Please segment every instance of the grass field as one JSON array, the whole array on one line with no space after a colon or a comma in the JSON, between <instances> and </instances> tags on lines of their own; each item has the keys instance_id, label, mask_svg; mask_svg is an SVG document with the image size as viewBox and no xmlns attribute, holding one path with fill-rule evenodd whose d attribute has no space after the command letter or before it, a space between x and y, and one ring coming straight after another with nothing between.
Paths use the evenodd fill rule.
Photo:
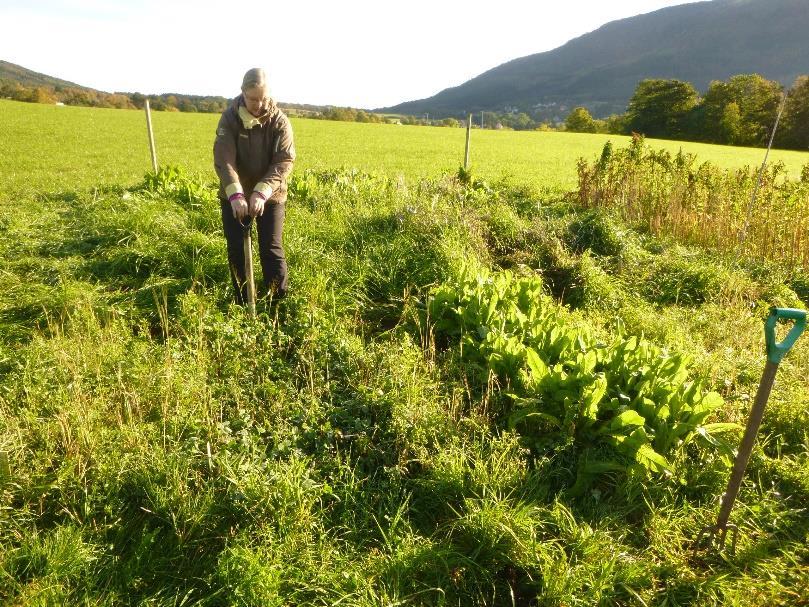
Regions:
<instances>
[{"instance_id":1,"label":"grass field","mask_svg":"<svg viewBox=\"0 0 809 607\"><path fill-rule=\"evenodd\" d=\"M107 183L132 184L139 180L150 165L144 114L136 111L34 105L0 100L0 122L6 147L0 167L4 193L29 189L70 190ZM465 133L464 129L348 123L299 119L293 121L299 155L298 169L347 167L409 178L434 177L444 172L454 172L463 160ZM499 132L486 130L473 132L472 155L474 169L484 179L495 180L506 176L518 183L529 183L548 189L572 189L576 184L576 159L596 157L608 139L618 146L626 144L629 138L619 136L532 132ZM159 163L182 166L213 180L211 148L218 115L154 112L153 119ZM651 140L652 146L676 151L681 148L721 167L760 166L764 150L692 143ZM809 153L773 151L770 162L782 161L794 177L809 160Z\"/></svg>"},{"instance_id":2,"label":"grass field","mask_svg":"<svg viewBox=\"0 0 809 607\"><path fill-rule=\"evenodd\" d=\"M579 208L562 192L576 188L576 157L598 155L606 137L568 134L474 132L475 181L453 178L463 147L462 130L295 120L299 159L291 184L284 241L291 270L291 296L279 303L261 302L256 320L233 304L209 156L215 116L156 114L160 162L183 166L187 173L162 173L145 188L143 177L149 162L143 115L137 112L0 103L0 452L8 453L9 471L0 468L0 605L284 606L288 605L717 606L809 606L809 336L804 336L783 361L733 518L741 530L736 554L692 552L694 534L715 518L733 454L764 364L763 321L771 305L806 308L809 279L775 262L730 258L628 225L606 210ZM726 168L760 163L762 151L682 144ZM809 155L776 153L796 176ZM513 183L494 183L506 172Z\"/></svg>"}]
</instances>

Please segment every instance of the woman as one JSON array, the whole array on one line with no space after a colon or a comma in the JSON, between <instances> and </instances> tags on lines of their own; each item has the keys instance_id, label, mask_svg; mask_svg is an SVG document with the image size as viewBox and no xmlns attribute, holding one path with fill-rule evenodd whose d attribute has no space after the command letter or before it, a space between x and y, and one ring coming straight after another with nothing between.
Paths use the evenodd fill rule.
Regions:
<instances>
[{"instance_id":1,"label":"woman","mask_svg":"<svg viewBox=\"0 0 809 607\"><path fill-rule=\"evenodd\" d=\"M257 225L259 252L265 292L273 298L285 297L288 287L287 265L282 244L282 234L287 194L287 179L292 170L295 154L292 129L288 119L270 98L264 70L253 67L244 76L240 94L223 113L218 124L213 152L215 168L220 180L219 197L221 203L223 227L227 243L228 255L237 303L244 304L247 298L246 272L243 245L243 232L255 220Z\"/></svg>"}]
</instances>

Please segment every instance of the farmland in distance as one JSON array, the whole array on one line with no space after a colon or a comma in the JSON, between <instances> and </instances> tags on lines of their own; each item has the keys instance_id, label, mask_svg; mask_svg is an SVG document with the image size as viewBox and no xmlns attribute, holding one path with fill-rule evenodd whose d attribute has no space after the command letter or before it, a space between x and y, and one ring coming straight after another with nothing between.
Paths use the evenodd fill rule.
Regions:
<instances>
[{"instance_id":1,"label":"farmland in distance","mask_svg":"<svg viewBox=\"0 0 809 607\"><path fill-rule=\"evenodd\" d=\"M0 175L3 181L2 192L36 190L73 190L107 183L134 184L150 166L144 114L137 111L37 105L0 100L0 128L4 134L4 150L0 159ZM299 160L296 169L353 167L361 170L414 179L455 172L463 160L465 129L348 123L293 118ZM472 138L472 165L479 176L490 181L508 177L517 183L558 191L572 189L576 183L576 160L580 157L595 158L608 140L619 146L627 144L628 136L474 130ZM159 163L180 166L213 180L211 149L218 115L153 112L153 120ZM697 154L700 161L709 161L723 168L757 167L763 159L763 150L685 142L651 140L654 148ZM790 175L799 176L801 168L809 159L809 153L774 150L770 162L784 162Z\"/></svg>"}]
</instances>

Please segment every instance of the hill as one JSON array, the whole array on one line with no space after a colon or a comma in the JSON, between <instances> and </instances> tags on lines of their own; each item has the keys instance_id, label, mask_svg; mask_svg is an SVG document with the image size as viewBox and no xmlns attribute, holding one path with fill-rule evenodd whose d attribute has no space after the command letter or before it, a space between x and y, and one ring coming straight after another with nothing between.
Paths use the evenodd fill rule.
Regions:
<instances>
[{"instance_id":1,"label":"hill","mask_svg":"<svg viewBox=\"0 0 809 607\"><path fill-rule=\"evenodd\" d=\"M0 59L0 80L6 80L16 82L23 86L32 87L40 86L53 87L54 89L73 88L86 89L89 87L84 87L78 84L33 71L18 65Z\"/></svg>"},{"instance_id":2,"label":"hill","mask_svg":"<svg viewBox=\"0 0 809 607\"><path fill-rule=\"evenodd\" d=\"M715 0L666 8L650 13L608 23L595 31L572 40L557 49L516 59L492 69L459 86L446 89L431 98L407 102L380 111L408 114L430 113L431 117L458 115L471 111L502 111L512 108L549 119L561 119L573 106L584 105L597 117L623 112L638 82L645 78L675 78L691 82L702 91L711 81L742 73L758 73L787 85L805 71L809 54L809 3L805 0Z\"/></svg>"},{"instance_id":3,"label":"hill","mask_svg":"<svg viewBox=\"0 0 809 607\"><path fill-rule=\"evenodd\" d=\"M140 93L120 92L110 93L101 91L34 71L0 59L0 98L5 97L21 101L30 101L50 103L60 101L69 105L127 108L143 108L144 99L149 98L152 108L157 110L174 109L181 111L216 113L222 112L230 100L221 96L188 95L181 93L168 93L144 95ZM284 110L297 114L316 114L322 112L332 106L319 106L307 104L278 102ZM36 89L43 89L47 92L38 95Z\"/></svg>"}]
</instances>

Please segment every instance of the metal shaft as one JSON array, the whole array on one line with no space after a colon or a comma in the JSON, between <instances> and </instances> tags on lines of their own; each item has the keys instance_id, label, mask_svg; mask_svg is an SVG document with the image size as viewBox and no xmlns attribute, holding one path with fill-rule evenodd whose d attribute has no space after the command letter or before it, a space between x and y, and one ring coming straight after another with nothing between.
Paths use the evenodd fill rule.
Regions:
<instances>
[{"instance_id":1,"label":"metal shaft","mask_svg":"<svg viewBox=\"0 0 809 607\"><path fill-rule=\"evenodd\" d=\"M739 450L734 463L727 489L723 496L720 511L717 522L717 528L721 530L726 527L734 504L737 497L763 416L766 404L769 398L778 367L777 364L767 361L762 377Z\"/></svg>"},{"instance_id":2,"label":"metal shaft","mask_svg":"<svg viewBox=\"0 0 809 607\"><path fill-rule=\"evenodd\" d=\"M245 263L245 278L247 290L247 296L248 310L254 318L256 314L256 294L253 267L252 244L251 234L252 228L252 223L248 223L243 232L243 244Z\"/></svg>"}]
</instances>

